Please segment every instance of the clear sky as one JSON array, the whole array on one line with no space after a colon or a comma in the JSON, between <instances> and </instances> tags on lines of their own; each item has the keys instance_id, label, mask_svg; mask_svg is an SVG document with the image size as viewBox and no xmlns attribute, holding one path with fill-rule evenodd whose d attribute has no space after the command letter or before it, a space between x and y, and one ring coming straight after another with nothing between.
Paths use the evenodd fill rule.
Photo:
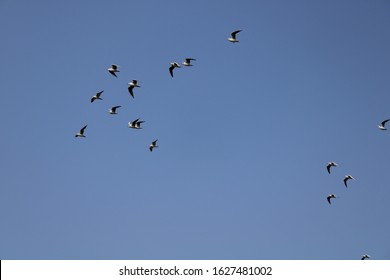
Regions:
<instances>
[{"instance_id":1,"label":"clear sky","mask_svg":"<svg viewBox=\"0 0 390 280\"><path fill-rule=\"evenodd\" d=\"M352 0L182 1L75 1L22 1L1 0L0 5L1 110L0 205L0 259L358 259L365 253L376 259L390 259L390 176L390 131L381 131L376 126L390 115L390 2L385 0L368 1ZM181 62L187 57L197 58L193 67L176 68L172 79L168 69L172 61ZM133 78L140 81L133 100L128 93L127 85ZM142 130L129 129L127 123L137 118L144 120ZM236 44L227 41L231 31L242 29ZM119 65L118 79L109 74L107 69L113 63ZM74 138L75 133L87 123L86 138ZM355 177L346 189L342 180L347 173ZM90 98L101 89L103 99L90 103ZM108 108L121 104L117 115L108 115ZM150 152L147 147L156 138L160 147ZM337 162L330 175L326 170L327 161ZM330 192L337 195L330 206L325 199Z\"/></svg>"}]
</instances>

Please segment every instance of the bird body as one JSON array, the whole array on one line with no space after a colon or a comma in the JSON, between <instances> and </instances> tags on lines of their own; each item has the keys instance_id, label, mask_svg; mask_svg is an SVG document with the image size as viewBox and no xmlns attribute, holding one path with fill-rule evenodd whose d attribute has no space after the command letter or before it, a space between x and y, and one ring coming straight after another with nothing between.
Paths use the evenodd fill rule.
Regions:
<instances>
[{"instance_id":1,"label":"bird body","mask_svg":"<svg viewBox=\"0 0 390 280\"><path fill-rule=\"evenodd\" d=\"M387 119L385 120L378 125L378 128L381 130L387 130L387 127L386 129L385 125L390 119Z\"/></svg>"},{"instance_id":2,"label":"bird body","mask_svg":"<svg viewBox=\"0 0 390 280\"><path fill-rule=\"evenodd\" d=\"M331 200L332 198L336 198L337 197L333 194L331 194L327 196L327 200L329 204L331 204Z\"/></svg>"},{"instance_id":3,"label":"bird body","mask_svg":"<svg viewBox=\"0 0 390 280\"><path fill-rule=\"evenodd\" d=\"M343 179L345 187L349 187L347 185L347 181L351 179L355 180L355 178L350 175L346 175L344 178L344 181Z\"/></svg>"},{"instance_id":4,"label":"bird body","mask_svg":"<svg viewBox=\"0 0 390 280\"><path fill-rule=\"evenodd\" d=\"M91 101L91 103L95 101L96 100L102 100L102 98L100 98L101 95L104 91L104 90L97 93L95 94L97 95L92 96Z\"/></svg>"},{"instance_id":5,"label":"bird body","mask_svg":"<svg viewBox=\"0 0 390 280\"><path fill-rule=\"evenodd\" d=\"M86 124L83 128L82 127L78 133L76 133L75 137L86 137L84 134L84 132L87 127L87 126Z\"/></svg>"},{"instance_id":6,"label":"bird body","mask_svg":"<svg viewBox=\"0 0 390 280\"><path fill-rule=\"evenodd\" d=\"M111 108L110 107L109 113L112 114L117 114L116 109L120 108L122 106L115 106Z\"/></svg>"},{"instance_id":7,"label":"bird body","mask_svg":"<svg viewBox=\"0 0 390 280\"><path fill-rule=\"evenodd\" d=\"M337 166L337 163L333 162L328 162L327 166L326 167L329 174L330 174L330 168L333 166Z\"/></svg>"},{"instance_id":8,"label":"bird body","mask_svg":"<svg viewBox=\"0 0 390 280\"><path fill-rule=\"evenodd\" d=\"M157 139L153 141L149 146L149 150L152 152L153 149L157 147L158 147L157 144Z\"/></svg>"},{"instance_id":9,"label":"bird body","mask_svg":"<svg viewBox=\"0 0 390 280\"><path fill-rule=\"evenodd\" d=\"M141 124L145 121L140 121L139 118L133 121L128 123L128 127L130 128L137 129L142 129Z\"/></svg>"},{"instance_id":10,"label":"bird body","mask_svg":"<svg viewBox=\"0 0 390 280\"><path fill-rule=\"evenodd\" d=\"M110 68L107 69L108 72L114 76L117 77L116 73L121 71L118 70L118 66L116 64L112 64Z\"/></svg>"},{"instance_id":11,"label":"bird body","mask_svg":"<svg viewBox=\"0 0 390 280\"><path fill-rule=\"evenodd\" d=\"M181 64L184 66L193 66L191 63L191 61L195 61L197 59L190 58L186 58L184 62Z\"/></svg>"},{"instance_id":12,"label":"bird body","mask_svg":"<svg viewBox=\"0 0 390 280\"><path fill-rule=\"evenodd\" d=\"M236 34L242 31L243 30L237 30L231 33L231 37L227 39L229 40L227 41L233 42L231 43L235 43L239 42L236 38Z\"/></svg>"},{"instance_id":13,"label":"bird body","mask_svg":"<svg viewBox=\"0 0 390 280\"><path fill-rule=\"evenodd\" d=\"M169 64L172 66L169 67L169 71L172 78L174 77L173 74L173 70L176 68L180 68L180 64L177 63L177 62L173 62Z\"/></svg>"},{"instance_id":14,"label":"bird body","mask_svg":"<svg viewBox=\"0 0 390 280\"><path fill-rule=\"evenodd\" d=\"M141 87L138 85L138 81L136 80L132 80L132 82L128 83L128 90L131 96L134 98L133 89L136 87Z\"/></svg>"}]
</instances>

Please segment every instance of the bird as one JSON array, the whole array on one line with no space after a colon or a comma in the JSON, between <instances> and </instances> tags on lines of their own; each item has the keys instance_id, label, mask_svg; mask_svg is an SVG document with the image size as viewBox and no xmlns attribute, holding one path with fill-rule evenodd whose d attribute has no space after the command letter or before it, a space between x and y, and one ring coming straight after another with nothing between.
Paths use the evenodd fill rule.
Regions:
<instances>
[{"instance_id":1,"label":"bird","mask_svg":"<svg viewBox=\"0 0 390 280\"><path fill-rule=\"evenodd\" d=\"M134 98L133 89L136 87L140 87L137 83L139 82L136 80L132 80L132 82L128 83L128 90L131 96Z\"/></svg>"},{"instance_id":2,"label":"bird","mask_svg":"<svg viewBox=\"0 0 390 280\"><path fill-rule=\"evenodd\" d=\"M116 109L122 107L120 106L115 106L111 108L110 107L109 113L112 114L117 114L116 111Z\"/></svg>"},{"instance_id":3,"label":"bird","mask_svg":"<svg viewBox=\"0 0 390 280\"><path fill-rule=\"evenodd\" d=\"M385 125L390 119L387 119L385 120L378 125L378 128L381 130L387 130L387 128L385 128Z\"/></svg>"},{"instance_id":4,"label":"bird","mask_svg":"<svg viewBox=\"0 0 390 280\"><path fill-rule=\"evenodd\" d=\"M158 147L156 143L157 143L157 139L153 141L149 146L149 149L152 153L153 148L154 148Z\"/></svg>"},{"instance_id":5,"label":"bird","mask_svg":"<svg viewBox=\"0 0 390 280\"><path fill-rule=\"evenodd\" d=\"M369 255L365 254L361 257L361 260L363 260L371 258Z\"/></svg>"},{"instance_id":6,"label":"bird","mask_svg":"<svg viewBox=\"0 0 390 280\"><path fill-rule=\"evenodd\" d=\"M87 126L86 124L83 128L82 127L78 133L76 133L75 137L86 137L84 134L84 132L87 127Z\"/></svg>"},{"instance_id":7,"label":"bird","mask_svg":"<svg viewBox=\"0 0 390 280\"><path fill-rule=\"evenodd\" d=\"M134 122L129 122L128 125L129 128L139 129L143 129L141 127L141 123L145 122L144 121L140 121L139 118L133 121Z\"/></svg>"},{"instance_id":8,"label":"bird","mask_svg":"<svg viewBox=\"0 0 390 280\"><path fill-rule=\"evenodd\" d=\"M174 68L180 68L180 64L177 63L177 62L173 62L169 64L171 65L169 68L170 75L172 76L173 79L173 72Z\"/></svg>"},{"instance_id":9,"label":"bird","mask_svg":"<svg viewBox=\"0 0 390 280\"><path fill-rule=\"evenodd\" d=\"M236 34L242 31L243 30L237 30L231 33L231 37L227 39L229 41L233 43L239 42L236 38Z\"/></svg>"},{"instance_id":10,"label":"bird","mask_svg":"<svg viewBox=\"0 0 390 280\"><path fill-rule=\"evenodd\" d=\"M117 77L116 72L121 72L118 70L118 66L116 64L112 64L110 68L107 69L109 73L116 77Z\"/></svg>"},{"instance_id":11,"label":"bird","mask_svg":"<svg viewBox=\"0 0 390 280\"><path fill-rule=\"evenodd\" d=\"M328 162L327 166L326 167L329 174L330 174L330 168L333 166L337 166L337 163L333 162Z\"/></svg>"},{"instance_id":12,"label":"bird","mask_svg":"<svg viewBox=\"0 0 390 280\"><path fill-rule=\"evenodd\" d=\"M347 188L347 182L350 178L351 179L355 180L356 179L351 176L351 175L347 175L345 176L343 182L344 180L344 184Z\"/></svg>"},{"instance_id":13,"label":"bird","mask_svg":"<svg viewBox=\"0 0 390 280\"><path fill-rule=\"evenodd\" d=\"M333 194L331 194L327 196L328 203L331 204L331 198L335 198L337 197Z\"/></svg>"},{"instance_id":14,"label":"bird","mask_svg":"<svg viewBox=\"0 0 390 280\"><path fill-rule=\"evenodd\" d=\"M96 96L95 94L91 99L91 103L95 101L97 99L98 100L102 100L102 98L100 98L101 95L104 91L105 90L101 91L97 93L96 92Z\"/></svg>"},{"instance_id":15,"label":"bird","mask_svg":"<svg viewBox=\"0 0 390 280\"><path fill-rule=\"evenodd\" d=\"M191 63L191 61L195 61L197 59L190 58L186 58L184 62L181 64L184 66L193 66Z\"/></svg>"}]
</instances>

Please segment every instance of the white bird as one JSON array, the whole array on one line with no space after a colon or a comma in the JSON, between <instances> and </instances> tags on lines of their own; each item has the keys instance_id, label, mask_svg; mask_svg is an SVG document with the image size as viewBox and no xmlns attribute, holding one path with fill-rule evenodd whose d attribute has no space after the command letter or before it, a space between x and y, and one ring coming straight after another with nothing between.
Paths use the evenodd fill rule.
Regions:
<instances>
[{"instance_id":1,"label":"white bird","mask_svg":"<svg viewBox=\"0 0 390 280\"><path fill-rule=\"evenodd\" d=\"M176 68L180 68L180 64L177 63L177 62L173 62L169 64L171 65L169 68L170 75L173 77L173 70Z\"/></svg>"},{"instance_id":2,"label":"white bird","mask_svg":"<svg viewBox=\"0 0 390 280\"><path fill-rule=\"evenodd\" d=\"M372 257L366 254L364 254L361 259L362 260L368 259Z\"/></svg>"},{"instance_id":3,"label":"white bird","mask_svg":"<svg viewBox=\"0 0 390 280\"><path fill-rule=\"evenodd\" d=\"M132 80L132 82L128 83L128 90L131 96L134 98L133 89L136 87L140 87L137 83L139 82L136 80Z\"/></svg>"},{"instance_id":4,"label":"white bird","mask_svg":"<svg viewBox=\"0 0 390 280\"><path fill-rule=\"evenodd\" d=\"M355 180L356 179L351 176L351 175L347 175L345 176L343 182L344 180L344 184L347 188L347 182L350 178L351 179Z\"/></svg>"},{"instance_id":5,"label":"white bird","mask_svg":"<svg viewBox=\"0 0 390 280\"><path fill-rule=\"evenodd\" d=\"M109 113L112 114L117 114L116 111L116 109L122 107L120 106L115 106L111 108L110 107Z\"/></svg>"},{"instance_id":6,"label":"white bird","mask_svg":"<svg viewBox=\"0 0 390 280\"><path fill-rule=\"evenodd\" d=\"M337 166L337 163L333 162L328 162L327 167L326 167L329 174L330 174L330 168L333 166Z\"/></svg>"},{"instance_id":7,"label":"white bird","mask_svg":"<svg viewBox=\"0 0 390 280\"><path fill-rule=\"evenodd\" d=\"M152 153L153 148L159 147L157 145L157 139L153 141L149 146L149 149Z\"/></svg>"},{"instance_id":8,"label":"white bird","mask_svg":"<svg viewBox=\"0 0 390 280\"><path fill-rule=\"evenodd\" d=\"M385 125L390 119L387 119L385 120L378 125L378 128L381 130L387 130L387 128L385 128Z\"/></svg>"},{"instance_id":9,"label":"white bird","mask_svg":"<svg viewBox=\"0 0 390 280\"><path fill-rule=\"evenodd\" d=\"M91 103L95 101L97 99L98 100L102 100L102 98L100 98L101 95L104 91L105 90L101 91L97 93L96 92L96 96L95 94L91 99Z\"/></svg>"},{"instance_id":10,"label":"white bird","mask_svg":"<svg viewBox=\"0 0 390 280\"><path fill-rule=\"evenodd\" d=\"M118 65L112 64L110 68L107 69L109 73L116 77L117 77L116 73L121 71L118 70Z\"/></svg>"},{"instance_id":11,"label":"white bird","mask_svg":"<svg viewBox=\"0 0 390 280\"><path fill-rule=\"evenodd\" d=\"M142 129L141 124L142 123L145 121L140 121L139 118L133 121L134 122L129 122L128 125L129 128L140 129Z\"/></svg>"},{"instance_id":12,"label":"white bird","mask_svg":"<svg viewBox=\"0 0 390 280\"><path fill-rule=\"evenodd\" d=\"M333 194L331 194L327 196L328 203L331 204L331 200L332 198L336 198L337 197Z\"/></svg>"},{"instance_id":13,"label":"white bird","mask_svg":"<svg viewBox=\"0 0 390 280\"><path fill-rule=\"evenodd\" d=\"M191 61L196 61L196 59L190 58L186 58L184 62L181 64L184 66L193 66L191 63Z\"/></svg>"},{"instance_id":14,"label":"white bird","mask_svg":"<svg viewBox=\"0 0 390 280\"><path fill-rule=\"evenodd\" d=\"M237 30L231 33L231 37L226 40L228 40L233 43L239 42L236 38L236 34L242 31L243 30Z\"/></svg>"},{"instance_id":15,"label":"white bird","mask_svg":"<svg viewBox=\"0 0 390 280\"><path fill-rule=\"evenodd\" d=\"M78 133L76 133L75 137L86 137L84 134L85 128L86 130L87 125L86 124L83 128L82 127Z\"/></svg>"}]
</instances>

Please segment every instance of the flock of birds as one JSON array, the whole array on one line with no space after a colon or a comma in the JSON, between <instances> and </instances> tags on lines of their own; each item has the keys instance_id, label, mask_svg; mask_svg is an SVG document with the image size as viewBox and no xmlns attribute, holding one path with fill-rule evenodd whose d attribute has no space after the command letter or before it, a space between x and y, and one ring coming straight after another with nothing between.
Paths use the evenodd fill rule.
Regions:
<instances>
[{"instance_id":1,"label":"flock of birds","mask_svg":"<svg viewBox=\"0 0 390 280\"><path fill-rule=\"evenodd\" d=\"M339 165L335 162L332 161L327 163L326 168L329 174L331 174L331 168L334 167L338 166ZM390 121L390 119L387 119L378 124L378 128L383 131L387 130L386 125L386 123ZM346 188L348 188L348 180L356 180L353 176L349 175L345 175L343 181ZM327 200L330 205L331 203L331 199L333 199L337 197L335 194L332 193L327 196ZM361 260L363 260L371 258L371 256L367 254L363 254L365 255L362 255Z\"/></svg>"},{"instance_id":2,"label":"flock of birds","mask_svg":"<svg viewBox=\"0 0 390 280\"><path fill-rule=\"evenodd\" d=\"M132 80L128 85L128 91L131 97L134 98L134 94L133 90L140 87L138 84L138 80ZM138 118L128 123L128 127L134 129L142 129L141 124L145 122ZM168 70L172 78L174 77L174 72L173 72L175 68L180 68L181 66L178 62L171 62ZM110 74L116 77L119 72L118 65L113 64L107 70ZM239 42L237 39L237 34L243 30L237 30L231 33L231 37L227 38L227 40L233 43ZM193 58L186 58L182 63L183 66L193 66L192 62L197 60ZM103 92L102 90L91 97L91 104L96 100L102 100L101 96ZM331 174L331 168L339 165L335 162L332 161L327 163L326 168L329 174ZM348 181L356 179L350 175L345 175L343 181L346 188L348 188ZM387 130L386 124L390 119L387 119L378 124L378 128L381 130ZM84 133L87 126L87 125L81 128L79 132L76 133L75 137L86 137ZM149 150L153 152L153 149L158 147L157 144L157 139L149 144ZM109 114L117 114L117 109L122 107L118 105L113 107L109 109ZM336 195L332 193L327 196L327 200L330 205L332 199L336 198ZM365 253L361 258L361 260L369 259L371 257Z\"/></svg>"},{"instance_id":3,"label":"flock of birds","mask_svg":"<svg viewBox=\"0 0 390 280\"><path fill-rule=\"evenodd\" d=\"M387 120L382 121L378 126L379 129L384 131L387 130L386 125L387 122L390 121L390 119L385 119ZM329 174L331 174L331 168L334 167L338 166L338 164L332 161L333 162L328 162L326 167ZM343 181L346 188L348 187L347 182L347 181L351 179L354 180L356 179L350 175L345 175ZM332 193L327 196L327 200L329 204L331 204L331 200L332 198L336 198L336 195ZM363 255L366 256L364 259L368 258L370 256L367 255Z\"/></svg>"},{"instance_id":4,"label":"flock of birds","mask_svg":"<svg viewBox=\"0 0 390 280\"><path fill-rule=\"evenodd\" d=\"M142 129L141 124L146 122L138 118L134 120L129 122L128 123L128 127L134 129ZM131 97L134 98L134 89L140 87L138 84L138 80L132 80L128 85L128 91ZM112 64L107 70L112 76L118 77L117 75L120 71L117 64ZM172 78L174 77L174 72L173 72L175 68L179 68L182 66L176 62L171 62L168 70ZM231 37L227 38L227 40L233 43L239 42L236 37L237 34L243 30L237 30L231 33ZM84 125L75 135L76 138L81 136L81 138L86 137L85 132L88 125ZM192 62L197 60L193 58L185 58L181 65L188 67L193 66ZM92 97L90 102L92 103L96 100L102 100L101 95L103 94L104 90L98 92ZM109 114L117 114L117 109L122 106L119 105L109 108ZM157 139L152 141L148 149L152 152L154 148L157 148Z\"/></svg>"}]
</instances>

